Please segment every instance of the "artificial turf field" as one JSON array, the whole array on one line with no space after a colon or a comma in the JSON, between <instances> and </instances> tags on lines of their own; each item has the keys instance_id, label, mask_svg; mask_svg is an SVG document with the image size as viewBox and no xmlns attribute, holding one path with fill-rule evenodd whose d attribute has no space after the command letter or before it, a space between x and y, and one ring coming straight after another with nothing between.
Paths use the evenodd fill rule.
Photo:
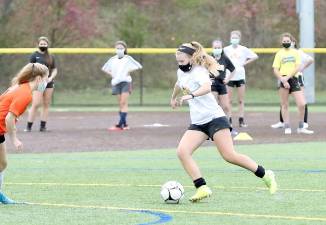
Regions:
<instances>
[{"instance_id":1,"label":"artificial turf field","mask_svg":"<svg viewBox=\"0 0 326 225\"><path fill-rule=\"evenodd\" d=\"M6 171L4 192L16 200L29 202L31 205L0 205L0 225L35 224L35 225L46 224L97 224L172 224L206 225L217 224L258 224L326 224L326 142L312 142L308 143L249 145L237 145L237 150L248 155L267 168L273 169L276 174L280 190L273 196L268 193L262 181L246 170L229 164L223 161L214 148L210 147L202 147L194 154L209 185L213 191L212 197L199 203L191 203L187 200L194 192L191 181L182 168L175 154L175 149L138 151L125 151L43 154L9 154L9 166ZM169 180L176 180L185 186L185 197L181 203L177 205L164 204L160 197L160 185Z\"/></svg>"}]
</instances>

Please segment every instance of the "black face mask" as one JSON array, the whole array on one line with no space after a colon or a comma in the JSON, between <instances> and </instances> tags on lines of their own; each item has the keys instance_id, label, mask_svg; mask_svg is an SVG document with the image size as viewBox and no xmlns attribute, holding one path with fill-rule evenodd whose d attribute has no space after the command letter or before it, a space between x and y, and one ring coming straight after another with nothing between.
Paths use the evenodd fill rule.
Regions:
<instances>
[{"instance_id":1,"label":"black face mask","mask_svg":"<svg viewBox=\"0 0 326 225\"><path fill-rule=\"evenodd\" d=\"M188 72L192 69L192 65L189 63L185 65L179 65L179 69L183 71L184 72Z\"/></svg>"},{"instance_id":2,"label":"black face mask","mask_svg":"<svg viewBox=\"0 0 326 225\"><path fill-rule=\"evenodd\" d=\"M48 50L48 47L39 46L40 51L45 52Z\"/></svg>"},{"instance_id":3,"label":"black face mask","mask_svg":"<svg viewBox=\"0 0 326 225\"><path fill-rule=\"evenodd\" d=\"M282 43L282 46L285 48L289 48L291 45L291 43Z\"/></svg>"}]
</instances>

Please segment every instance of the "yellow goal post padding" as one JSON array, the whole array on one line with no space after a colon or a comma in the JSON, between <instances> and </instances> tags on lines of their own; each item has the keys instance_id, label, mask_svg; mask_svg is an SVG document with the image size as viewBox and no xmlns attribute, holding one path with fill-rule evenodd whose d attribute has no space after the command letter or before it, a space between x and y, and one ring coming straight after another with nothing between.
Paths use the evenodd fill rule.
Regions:
<instances>
[{"instance_id":1,"label":"yellow goal post padding","mask_svg":"<svg viewBox=\"0 0 326 225\"><path fill-rule=\"evenodd\" d=\"M115 54L115 48L50 48L50 52L54 54ZM131 54L173 54L176 52L176 48L128 48L128 53ZM0 48L0 54L28 54L32 53L38 49L34 48ZM253 51L259 54L269 54L276 53L280 48L252 48ZM304 51L310 53L326 53L326 48L303 48ZM213 50L210 48L205 48L206 51L210 53Z\"/></svg>"}]
</instances>

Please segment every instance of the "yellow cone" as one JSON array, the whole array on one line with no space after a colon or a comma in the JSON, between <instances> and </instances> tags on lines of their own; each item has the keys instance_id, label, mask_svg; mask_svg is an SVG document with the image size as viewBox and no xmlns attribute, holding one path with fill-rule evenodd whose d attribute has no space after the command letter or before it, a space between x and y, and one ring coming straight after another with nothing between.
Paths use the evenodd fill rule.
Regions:
<instances>
[{"instance_id":1,"label":"yellow cone","mask_svg":"<svg viewBox=\"0 0 326 225\"><path fill-rule=\"evenodd\" d=\"M245 141L250 141L254 139L247 133L245 132L240 132L237 136L234 137L234 140Z\"/></svg>"}]
</instances>

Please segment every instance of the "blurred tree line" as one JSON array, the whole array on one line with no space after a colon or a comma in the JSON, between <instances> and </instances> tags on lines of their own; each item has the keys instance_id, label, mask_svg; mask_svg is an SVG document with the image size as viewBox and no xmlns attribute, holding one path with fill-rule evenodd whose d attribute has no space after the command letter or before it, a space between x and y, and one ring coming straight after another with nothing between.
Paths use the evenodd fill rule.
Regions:
<instances>
[{"instance_id":1,"label":"blurred tree line","mask_svg":"<svg viewBox=\"0 0 326 225\"><path fill-rule=\"evenodd\" d=\"M36 47L36 41L39 36L47 36L51 41L51 47L113 47L114 42L121 39L126 41L129 47L170 47L175 48L182 43L194 40L198 41L206 47L210 47L211 41L218 37L222 38L227 46L229 39L230 30L240 29L242 33L242 43L249 47L279 47L279 35L284 32L290 32L298 38L298 19L296 13L295 0L153 0L5 0L0 0L0 47ZM110 56L106 55L56 55L59 72L57 83L57 88L83 89L88 88L104 88L109 79L101 72L100 68ZM135 55L136 59L141 60L144 65L143 75L145 87L167 88L171 86L175 80L175 71L177 67L173 55ZM273 55L260 55L260 59L248 67L248 85L258 88L275 88L275 81L271 68ZM0 55L1 76L0 83L1 87L7 86L10 78L28 61L29 55ZM316 47L325 46L326 25L322 22L326 12L326 1L320 0L315 0L316 24ZM322 78L325 68L322 62L323 56L318 54L316 58L317 78L317 89L325 89L326 81ZM135 84L139 86L139 79L135 78Z\"/></svg>"}]
</instances>

